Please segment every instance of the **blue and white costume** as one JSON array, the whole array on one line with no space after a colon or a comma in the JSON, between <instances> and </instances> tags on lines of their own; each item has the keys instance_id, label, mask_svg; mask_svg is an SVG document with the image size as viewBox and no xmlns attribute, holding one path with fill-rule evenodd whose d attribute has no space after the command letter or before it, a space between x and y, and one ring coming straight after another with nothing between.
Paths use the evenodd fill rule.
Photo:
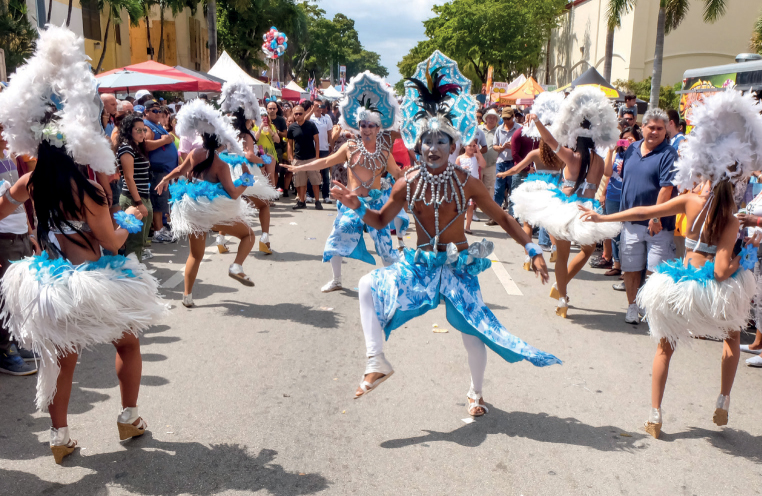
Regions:
<instances>
[{"instance_id":1,"label":"blue and white costume","mask_svg":"<svg viewBox=\"0 0 762 496\"><path fill-rule=\"evenodd\" d=\"M220 153L219 157L230 166L232 179L235 181L241 178L243 174L243 170L242 165L246 165L254 179L254 184L247 187L243 194L245 196L250 196L265 201L275 200L279 198L279 193L270 183L261 171L261 164L251 164L244 156L235 154L225 153Z\"/></svg>"},{"instance_id":2,"label":"blue and white costume","mask_svg":"<svg viewBox=\"0 0 762 496\"><path fill-rule=\"evenodd\" d=\"M463 187L470 181L475 181L466 170L452 163L438 166L420 163L413 166L405 173L406 199L420 232L430 240L414 249L405 249L402 258L391 266L375 270L360 280L359 291L360 308L368 360L365 374L385 374L372 383L364 379L355 397L362 396L392 375L393 371L383 352L383 342L396 328L444 303L448 322L461 332L471 371L471 387L467 396L470 400L468 410L471 415L480 415L489 411L480 402L488 346L507 362L526 360L539 367L562 363L555 356L537 349L509 333L483 302L477 275L491 266L488 256L493 251L493 244L485 240L463 248L467 240L440 244L440 236L453 225L463 225L468 200ZM452 110L468 108L476 104L468 93L471 82L460 74L456 63L436 51L428 60L419 64L417 72L406 86L406 98L403 108L406 140L420 144L426 133L448 135L451 143L459 139L466 143L471 141L475 132L474 112L463 114ZM444 204L448 211L455 210L456 214L444 227L439 227L440 209ZM426 227L415 213L419 209L430 209L434 222ZM527 248L533 257L541 254L541 250L530 243ZM365 216L369 206L363 203L357 210L356 215Z\"/></svg>"}]
</instances>

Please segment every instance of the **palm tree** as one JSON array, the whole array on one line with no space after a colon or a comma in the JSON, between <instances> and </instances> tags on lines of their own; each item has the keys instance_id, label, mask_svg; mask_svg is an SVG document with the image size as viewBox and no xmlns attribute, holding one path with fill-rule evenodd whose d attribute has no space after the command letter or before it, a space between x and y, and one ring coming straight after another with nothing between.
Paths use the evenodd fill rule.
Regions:
<instances>
[{"instance_id":1,"label":"palm tree","mask_svg":"<svg viewBox=\"0 0 762 496\"><path fill-rule=\"evenodd\" d=\"M658 17L650 99L649 108L658 108L662 69L664 42L665 35L679 26L687 14L690 2L689 0L660 0ZM726 0L701 0L704 6L703 13L704 22L712 23L724 15L726 8ZM620 18L635 6L636 0L610 0L608 16L609 20Z\"/></svg>"},{"instance_id":2,"label":"palm tree","mask_svg":"<svg viewBox=\"0 0 762 496\"><path fill-rule=\"evenodd\" d=\"M109 31L112 19L116 28L121 24L121 14L122 10L126 10L131 25L135 26L139 25L139 21L142 13L142 8L139 0L99 0L97 5L99 12L108 11L107 23L104 31L102 52L96 68L93 73L98 74L101 70L106 53L109 36Z\"/></svg>"},{"instance_id":3,"label":"palm tree","mask_svg":"<svg viewBox=\"0 0 762 496\"><path fill-rule=\"evenodd\" d=\"M751 41L750 46L751 50L757 53L762 54L762 10L759 17L755 23Z\"/></svg>"},{"instance_id":4,"label":"palm tree","mask_svg":"<svg viewBox=\"0 0 762 496\"><path fill-rule=\"evenodd\" d=\"M208 39L208 43L210 58L210 69L217 62L217 23L216 0L206 0L207 12Z\"/></svg>"},{"instance_id":5,"label":"palm tree","mask_svg":"<svg viewBox=\"0 0 762 496\"><path fill-rule=\"evenodd\" d=\"M611 80L611 76L613 61L613 51L614 35L615 29L621 27L621 21L622 17L631 11L634 7L635 0L609 0L607 12L607 34L604 61L604 77L609 83Z\"/></svg>"}]
</instances>

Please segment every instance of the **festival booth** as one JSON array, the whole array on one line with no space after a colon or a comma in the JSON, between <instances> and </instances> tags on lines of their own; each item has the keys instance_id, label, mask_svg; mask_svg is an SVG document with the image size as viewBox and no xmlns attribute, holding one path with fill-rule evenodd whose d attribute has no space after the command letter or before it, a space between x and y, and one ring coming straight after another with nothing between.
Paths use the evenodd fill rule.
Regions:
<instances>
[{"instance_id":1,"label":"festival booth","mask_svg":"<svg viewBox=\"0 0 762 496\"><path fill-rule=\"evenodd\" d=\"M509 83L501 82L495 82L493 83L490 95L490 102L498 102L501 96L509 93L516 88L524 84L527 79L525 75L522 74Z\"/></svg>"},{"instance_id":2,"label":"festival booth","mask_svg":"<svg viewBox=\"0 0 762 496\"><path fill-rule=\"evenodd\" d=\"M302 98L302 93L285 87L281 91L282 94L281 97L282 100L287 100L293 102L298 102L306 98ZM308 93L303 93L307 95L306 99L310 96Z\"/></svg>"},{"instance_id":3,"label":"festival booth","mask_svg":"<svg viewBox=\"0 0 762 496\"><path fill-rule=\"evenodd\" d=\"M545 91L532 77L530 77L524 81L521 85L500 96L498 103L500 105L531 105L533 102L536 95Z\"/></svg>"},{"instance_id":4,"label":"festival booth","mask_svg":"<svg viewBox=\"0 0 762 496\"><path fill-rule=\"evenodd\" d=\"M293 92L297 92L299 99L309 99L310 94L298 85L295 81L291 81L285 86L285 90L286 89ZM285 100L285 95L284 98Z\"/></svg>"},{"instance_id":5,"label":"festival booth","mask_svg":"<svg viewBox=\"0 0 762 496\"><path fill-rule=\"evenodd\" d=\"M163 78L167 78L175 81L174 83L152 87L152 91L176 91L199 92L221 92L221 83L181 71L173 67L167 66L154 61L147 61L141 63L115 69L98 74L95 77L99 79L119 73L123 74L126 71L140 74L157 76ZM126 91L128 86L120 87L106 87L104 86L98 89L102 93L106 92L111 93L118 91ZM137 85L128 87L131 91L142 89L142 85Z\"/></svg>"},{"instance_id":6,"label":"festival booth","mask_svg":"<svg viewBox=\"0 0 762 496\"><path fill-rule=\"evenodd\" d=\"M579 86L592 86L597 88L603 92L608 98L614 100L618 107L624 104L624 94L619 91L615 88L593 67L591 67L571 83L556 90L558 92L569 92ZM636 103L639 115L643 115L647 111L648 103L640 99L636 99Z\"/></svg>"},{"instance_id":7,"label":"festival booth","mask_svg":"<svg viewBox=\"0 0 762 496\"><path fill-rule=\"evenodd\" d=\"M232 81L238 79L243 79L251 86L254 93L258 99L263 99L271 93L270 85L254 78L248 74L236 64L234 60L224 51L215 64L209 71L209 74L215 77L223 79L226 81Z\"/></svg>"}]
</instances>

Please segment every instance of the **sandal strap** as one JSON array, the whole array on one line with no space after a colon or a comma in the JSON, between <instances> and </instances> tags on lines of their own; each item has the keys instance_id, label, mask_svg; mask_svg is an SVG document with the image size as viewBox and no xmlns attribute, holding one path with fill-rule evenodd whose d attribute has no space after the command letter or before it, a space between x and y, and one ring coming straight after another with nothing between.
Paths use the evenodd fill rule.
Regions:
<instances>
[{"instance_id":1,"label":"sandal strap","mask_svg":"<svg viewBox=\"0 0 762 496\"><path fill-rule=\"evenodd\" d=\"M372 384L366 381L363 381L360 385L359 387L363 390L364 393L366 393L372 389Z\"/></svg>"}]
</instances>

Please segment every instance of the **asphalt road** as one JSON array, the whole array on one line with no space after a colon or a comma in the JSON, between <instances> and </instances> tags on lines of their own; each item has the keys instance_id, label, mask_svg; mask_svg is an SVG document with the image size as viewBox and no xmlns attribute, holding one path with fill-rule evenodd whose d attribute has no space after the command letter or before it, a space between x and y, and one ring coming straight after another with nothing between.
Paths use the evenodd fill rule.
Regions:
<instances>
[{"instance_id":1,"label":"asphalt road","mask_svg":"<svg viewBox=\"0 0 762 496\"><path fill-rule=\"evenodd\" d=\"M57 467L47 446L48 417L34 411L35 378L0 376L0 495L94 495L395 494L535 495L552 494L758 494L762 485L761 370L748 368L741 362L733 391L729 426L718 429L711 420L719 385L721 344L702 340L675 353L663 407L664 425L660 441L646 436L641 427L649 411L651 362L655 348L645 327L624 324L625 299L600 272L585 268L571 285L569 319L556 318L548 288L522 269L523 251L500 231L475 222L473 238L494 240L498 262L480 276L484 299L511 332L565 361L563 365L538 369L527 363L507 364L490 352L484 390L491 413L472 423L465 423L469 372L459 333L448 326L442 307L393 332L385 350L397 373L367 398L351 399L366 364L357 300L357 282L371 267L356 261L344 263L344 291L322 294L318 289L330 279L330 267L320 261L336 209L291 211L291 203L281 202L272 211L272 256L253 253L243 266L257 284L247 289L226 275L233 254L221 255L211 246L194 289L195 309L181 307L181 271L187 255L187 242L157 246L150 264L168 287L163 291L172 308L170 318L149 330L141 339L144 362L139 408L151 431L141 438L119 443L115 422L120 406L112 346L100 346L81 355L71 401L69 425L82 448Z\"/></svg>"}]
</instances>

